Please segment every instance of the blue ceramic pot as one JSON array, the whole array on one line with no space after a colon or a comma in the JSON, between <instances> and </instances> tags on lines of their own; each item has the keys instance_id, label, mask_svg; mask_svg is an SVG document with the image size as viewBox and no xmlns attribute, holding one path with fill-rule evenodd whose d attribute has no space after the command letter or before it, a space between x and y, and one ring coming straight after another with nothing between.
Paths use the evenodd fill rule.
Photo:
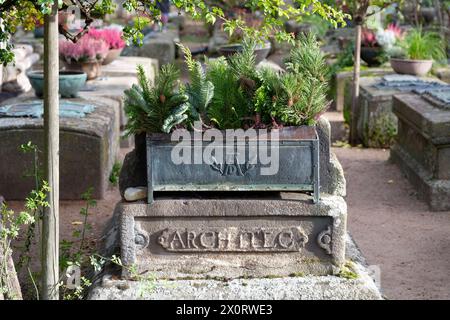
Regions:
<instances>
[{"instance_id":1,"label":"blue ceramic pot","mask_svg":"<svg viewBox=\"0 0 450 320\"><path fill-rule=\"evenodd\" d=\"M77 97L78 91L86 84L87 77L86 73L77 71L59 71L59 92L62 98L73 98ZM43 97L44 83L44 73L41 71L34 71L27 73L28 77L37 97L41 98Z\"/></svg>"}]
</instances>

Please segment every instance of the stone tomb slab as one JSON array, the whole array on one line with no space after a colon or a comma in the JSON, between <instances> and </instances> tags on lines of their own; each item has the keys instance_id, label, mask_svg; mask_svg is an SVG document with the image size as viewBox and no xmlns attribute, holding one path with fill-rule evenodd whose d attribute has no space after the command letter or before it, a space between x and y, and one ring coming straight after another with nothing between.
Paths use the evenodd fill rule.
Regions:
<instances>
[{"instance_id":1,"label":"stone tomb slab","mask_svg":"<svg viewBox=\"0 0 450 320\"><path fill-rule=\"evenodd\" d=\"M421 78L411 76L399 75L394 74L392 75L386 75L382 77L364 77L360 79L360 95L358 113L352 117L357 123L357 133L360 140L366 147L373 147L377 148L384 147L388 147L392 144L397 133L397 118L392 111L392 106L393 96L401 92L410 92L421 87L425 83L432 83L440 85L445 83L436 78L429 78L425 77ZM383 86L382 83L388 83L392 83L392 86ZM417 86L414 85L414 81L417 81ZM411 85L407 87L408 82Z\"/></svg>"},{"instance_id":2,"label":"stone tomb slab","mask_svg":"<svg viewBox=\"0 0 450 320\"><path fill-rule=\"evenodd\" d=\"M336 111L344 112L344 105L347 104L350 109L352 96L351 91L351 84L353 76L353 71L342 71L338 73L337 72L335 81L336 85L336 93L335 97L336 105ZM360 77L368 77L381 76L392 73L394 71L390 68L371 68L360 71ZM345 90L348 86L349 90Z\"/></svg>"},{"instance_id":3,"label":"stone tomb slab","mask_svg":"<svg viewBox=\"0 0 450 320\"><path fill-rule=\"evenodd\" d=\"M115 101L105 98L100 100L77 99L61 100L61 104L68 104L72 106L66 115L62 110L60 121L60 182L61 186L60 195L61 199L80 199L82 193L86 191L89 187L93 187L93 198L103 198L108 185L108 178L117 156L119 145L119 121L116 111L118 107ZM20 145L32 141L40 150L44 150L44 144L43 121L42 117L36 116L38 112L33 116L19 115L15 117L0 117L0 193L8 200L24 199L35 186L33 177L23 176L32 170L33 162L33 154L23 154L19 149ZM43 102L34 97L24 96L8 100L1 105L14 107L9 108L10 112L17 111L24 112L23 106L29 102L35 112L36 101ZM76 104L89 106L83 116L70 116ZM39 153L40 161L43 161L43 154Z\"/></svg>"},{"instance_id":4,"label":"stone tomb slab","mask_svg":"<svg viewBox=\"0 0 450 320\"><path fill-rule=\"evenodd\" d=\"M138 84L136 67L139 64L143 65L146 75L152 84L158 71L158 62L154 59L142 57L119 57L110 64L102 67L102 76L96 79L88 81L83 89L79 93L80 98L93 99L100 99L105 98L115 100L118 105L118 110L120 117L120 126L122 133L120 141L121 147L126 148L133 146L132 138L123 136L123 131L127 123L127 118L124 109L124 91L130 88L134 84Z\"/></svg>"},{"instance_id":5,"label":"stone tomb slab","mask_svg":"<svg viewBox=\"0 0 450 320\"><path fill-rule=\"evenodd\" d=\"M159 68L158 64L158 60L152 58L140 57L126 56L128 57L120 56L110 64L102 66L101 77L120 77L137 76L137 66L140 65L143 67L146 74L150 82L154 84L155 77L157 72Z\"/></svg>"},{"instance_id":6,"label":"stone tomb slab","mask_svg":"<svg viewBox=\"0 0 450 320\"><path fill-rule=\"evenodd\" d=\"M285 276L296 274L326 275L336 273L344 263L345 256L346 204L342 197L323 195L320 203L313 204L310 197L297 193L282 193L277 196L245 199L227 198L202 199L198 198L160 198L150 205L143 203L120 203L117 208L121 213L121 256L124 264L130 266L136 264L141 273L146 271L158 278L182 279L226 278Z\"/></svg>"},{"instance_id":7,"label":"stone tomb slab","mask_svg":"<svg viewBox=\"0 0 450 320\"><path fill-rule=\"evenodd\" d=\"M396 144L391 147L390 154L391 159L397 163L418 191L419 196L427 202L432 210L450 210L450 110L430 101L429 94L421 96L417 94L399 94L394 97L393 110L398 119L398 134L396 138Z\"/></svg>"}]
</instances>

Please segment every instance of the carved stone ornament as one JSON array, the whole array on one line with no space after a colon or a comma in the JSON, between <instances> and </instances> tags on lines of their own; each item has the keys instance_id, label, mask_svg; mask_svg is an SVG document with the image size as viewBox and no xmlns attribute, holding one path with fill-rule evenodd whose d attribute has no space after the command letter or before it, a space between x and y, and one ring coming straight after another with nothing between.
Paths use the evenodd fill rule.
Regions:
<instances>
[{"instance_id":1,"label":"carved stone ornament","mask_svg":"<svg viewBox=\"0 0 450 320\"><path fill-rule=\"evenodd\" d=\"M319 233L318 237L317 238L317 242L320 247L325 250L327 254L331 254L332 252L332 246L331 248L332 243L331 226L328 226L327 229Z\"/></svg>"}]
</instances>

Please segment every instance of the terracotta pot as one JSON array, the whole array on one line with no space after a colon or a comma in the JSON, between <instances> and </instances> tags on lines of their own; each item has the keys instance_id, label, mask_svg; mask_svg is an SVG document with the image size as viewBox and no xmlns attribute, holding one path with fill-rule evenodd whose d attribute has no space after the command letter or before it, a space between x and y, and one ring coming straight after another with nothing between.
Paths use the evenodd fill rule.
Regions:
<instances>
[{"instance_id":1,"label":"terracotta pot","mask_svg":"<svg viewBox=\"0 0 450 320\"><path fill-rule=\"evenodd\" d=\"M433 60L417 60L401 59L397 59L391 58L390 62L391 66L396 73L402 74L406 74L419 76L423 76L427 74L432 68Z\"/></svg>"},{"instance_id":2,"label":"terracotta pot","mask_svg":"<svg viewBox=\"0 0 450 320\"><path fill-rule=\"evenodd\" d=\"M362 46L360 55L361 59L367 63L369 67L374 67L379 66L384 63L387 59L383 59L382 54L384 53L383 52L382 48L378 47L366 47Z\"/></svg>"},{"instance_id":3,"label":"terracotta pot","mask_svg":"<svg viewBox=\"0 0 450 320\"><path fill-rule=\"evenodd\" d=\"M67 71L81 71L87 74L87 79L90 80L94 79L101 75L101 62L96 61L94 62L85 62L69 63L65 61L64 62Z\"/></svg>"},{"instance_id":4,"label":"terracotta pot","mask_svg":"<svg viewBox=\"0 0 450 320\"><path fill-rule=\"evenodd\" d=\"M106 65L109 64L119 57L121 53L123 50L123 48L119 48L121 49L110 49L108 53L103 61L102 65Z\"/></svg>"}]
</instances>

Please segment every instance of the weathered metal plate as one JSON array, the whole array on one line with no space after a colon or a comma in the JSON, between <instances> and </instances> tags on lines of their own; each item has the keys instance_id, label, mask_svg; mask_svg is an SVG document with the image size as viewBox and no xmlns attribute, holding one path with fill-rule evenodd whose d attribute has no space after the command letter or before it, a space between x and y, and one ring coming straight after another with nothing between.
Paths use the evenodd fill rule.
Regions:
<instances>
[{"instance_id":1,"label":"weathered metal plate","mask_svg":"<svg viewBox=\"0 0 450 320\"><path fill-rule=\"evenodd\" d=\"M259 132L255 139L238 139L231 145L222 145L218 147L219 152L211 152L211 146L210 142L201 141L202 136L193 134L190 141L185 145L180 145L175 142L170 141L170 136L162 134L148 134L147 139L147 151L148 203L153 202L153 191L308 191L313 192L315 201L319 200L319 140L314 127L295 127L280 131L279 140L275 141L265 132ZM174 159L174 155L181 155L186 156L187 161L183 163ZM265 155L259 152L267 145L267 151Z\"/></svg>"}]
</instances>

